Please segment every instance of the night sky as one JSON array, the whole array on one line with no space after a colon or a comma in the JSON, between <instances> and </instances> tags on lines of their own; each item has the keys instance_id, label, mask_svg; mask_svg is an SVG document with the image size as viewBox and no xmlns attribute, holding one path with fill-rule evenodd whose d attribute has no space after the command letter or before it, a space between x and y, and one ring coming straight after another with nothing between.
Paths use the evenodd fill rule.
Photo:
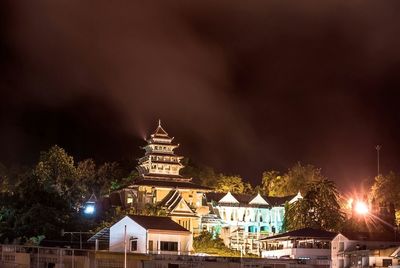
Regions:
<instances>
[{"instance_id":1,"label":"night sky","mask_svg":"<svg viewBox=\"0 0 400 268\"><path fill-rule=\"evenodd\" d=\"M138 147L144 145L143 138L156 128L158 119L181 146L178 152L200 164L211 166L224 173L239 174L254 184L260 182L262 171L274 169L284 171L298 161L321 167L324 174L336 181L342 190L356 188L364 180L371 180L376 173L376 145L381 144L381 170L385 173L391 170L400 171L400 4L399 0L287 1L283 0L245 1L115 1L47 0L23 1L12 0L0 2L0 129L0 161L6 164L30 164L37 160L40 151L58 143L78 160L93 156L98 162L140 157L144 152Z\"/></svg>"}]
</instances>

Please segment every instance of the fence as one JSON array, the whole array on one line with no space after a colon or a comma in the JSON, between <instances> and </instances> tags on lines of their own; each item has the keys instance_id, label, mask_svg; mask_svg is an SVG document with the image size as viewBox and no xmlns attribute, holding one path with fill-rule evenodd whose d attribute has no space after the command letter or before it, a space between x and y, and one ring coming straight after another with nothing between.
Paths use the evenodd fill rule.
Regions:
<instances>
[{"instance_id":1,"label":"fence","mask_svg":"<svg viewBox=\"0 0 400 268\"><path fill-rule=\"evenodd\" d=\"M65 248L37 247L29 246L7 245L0 245L0 268L124 268L124 254L119 252L99 251L81 250ZM322 267L312 263L306 263L295 260L266 259L258 258L242 258L186 255L136 254L127 254L127 268L167 268L171 267L188 268L215 268L223 266L225 268L301 268Z\"/></svg>"}]
</instances>

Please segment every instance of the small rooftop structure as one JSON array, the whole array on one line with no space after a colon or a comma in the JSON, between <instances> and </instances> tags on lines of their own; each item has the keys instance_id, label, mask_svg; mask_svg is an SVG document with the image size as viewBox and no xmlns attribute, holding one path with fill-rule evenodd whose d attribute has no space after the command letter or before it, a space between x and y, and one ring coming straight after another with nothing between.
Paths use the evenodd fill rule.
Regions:
<instances>
[{"instance_id":1,"label":"small rooftop structure","mask_svg":"<svg viewBox=\"0 0 400 268\"><path fill-rule=\"evenodd\" d=\"M322 239L331 240L338 234L336 233L319 229L309 228L303 228L301 229L300 229L283 233L272 236L266 237L262 239L259 240L262 241L271 241L298 239L306 239L310 238L315 239Z\"/></svg>"}]
</instances>

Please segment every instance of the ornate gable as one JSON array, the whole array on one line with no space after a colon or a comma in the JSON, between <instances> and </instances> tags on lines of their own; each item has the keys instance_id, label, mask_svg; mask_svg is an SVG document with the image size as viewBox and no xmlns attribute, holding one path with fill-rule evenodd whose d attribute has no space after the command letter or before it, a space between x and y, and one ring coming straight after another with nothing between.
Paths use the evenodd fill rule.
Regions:
<instances>
[{"instance_id":1,"label":"ornate gable","mask_svg":"<svg viewBox=\"0 0 400 268\"><path fill-rule=\"evenodd\" d=\"M191 209L187 203L182 197L178 190L171 190L159 204L160 206L164 208L169 216L180 215L182 215L195 216L195 212Z\"/></svg>"},{"instance_id":2,"label":"ornate gable","mask_svg":"<svg viewBox=\"0 0 400 268\"><path fill-rule=\"evenodd\" d=\"M220 199L218 203L235 203L239 204L239 202L229 191L225 196Z\"/></svg>"},{"instance_id":3,"label":"ornate gable","mask_svg":"<svg viewBox=\"0 0 400 268\"><path fill-rule=\"evenodd\" d=\"M249 203L249 204L254 205L269 205L267 201L258 193Z\"/></svg>"}]
</instances>

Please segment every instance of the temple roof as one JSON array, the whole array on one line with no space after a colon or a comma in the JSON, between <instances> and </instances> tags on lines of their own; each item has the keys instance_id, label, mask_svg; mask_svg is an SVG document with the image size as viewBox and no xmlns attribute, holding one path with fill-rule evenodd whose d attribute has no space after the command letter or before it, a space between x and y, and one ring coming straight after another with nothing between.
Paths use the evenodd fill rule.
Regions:
<instances>
[{"instance_id":1,"label":"temple roof","mask_svg":"<svg viewBox=\"0 0 400 268\"><path fill-rule=\"evenodd\" d=\"M174 209L182 198L182 197L177 190L171 190L159 203L159 205L163 207L167 207L169 209Z\"/></svg>"},{"instance_id":2,"label":"temple roof","mask_svg":"<svg viewBox=\"0 0 400 268\"><path fill-rule=\"evenodd\" d=\"M231 195L242 205L262 205L279 206L283 206L285 203L290 201L298 195L292 195L280 197L278 197L262 196L258 194L242 194L232 193ZM215 202L219 202L223 201L223 203L227 203L222 200L222 199L230 193L217 193L214 192L210 193L206 193L206 198L208 202L214 201ZM260 201L265 200L268 204L262 202Z\"/></svg>"},{"instance_id":3,"label":"temple roof","mask_svg":"<svg viewBox=\"0 0 400 268\"><path fill-rule=\"evenodd\" d=\"M157 204L165 208L168 210L169 215L188 215L195 216L195 212L190 208L186 201L185 201L181 195L178 190L172 190ZM183 207L179 208L180 203L182 203L180 206L182 206Z\"/></svg>"},{"instance_id":4,"label":"temple roof","mask_svg":"<svg viewBox=\"0 0 400 268\"><path fill-rule=\"evenodd\" d=\"M161 120L159 120L158 125L154 133L152 134L151 135L152 138L160 138L167 139L171 139L173 138L169 137L168 133L162 128L161 124Z\"/></svg>"},{"instance_id":5,"label":"temple roof","mask_svg":"<svg viewBox=\"0 0 400 268\"><path fill-rule=\"evenodd\" d=\"M192 183L192 182L181 181L165 180L142 179L133 183L133 186L152 186L156 187L173 188L189 189L208 190L212 190L211 188L204 186Z\"/></svg>"}]
</instances>

